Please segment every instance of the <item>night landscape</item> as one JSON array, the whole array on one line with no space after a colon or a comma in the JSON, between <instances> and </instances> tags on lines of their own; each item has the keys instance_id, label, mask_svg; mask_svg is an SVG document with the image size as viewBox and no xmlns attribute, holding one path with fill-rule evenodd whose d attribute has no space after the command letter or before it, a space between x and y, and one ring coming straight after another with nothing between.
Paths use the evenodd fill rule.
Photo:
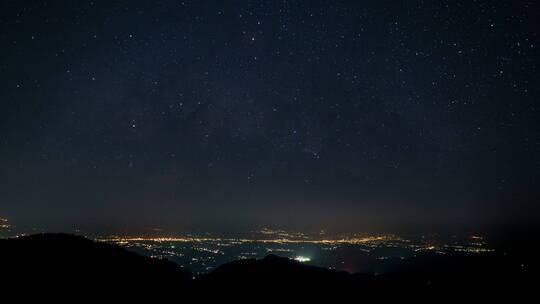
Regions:
<instances>
[{"instance_id":1,"label":"night landscape","mask_svg":"<svg viewBox=\"0 0 540 304\"><path fill-rule=\"evenodd\" d=\"M33 298L74 302L116 296L124 302L167 299L209 301L322 301L433 302L438 301L483 302L506 299L517 303L536 298L540 191L539 6L535 1L485 0L429 1L141 1L25 1L1 0L0 9L0 292L22 302Z\"/></svg>"}]
</instances>

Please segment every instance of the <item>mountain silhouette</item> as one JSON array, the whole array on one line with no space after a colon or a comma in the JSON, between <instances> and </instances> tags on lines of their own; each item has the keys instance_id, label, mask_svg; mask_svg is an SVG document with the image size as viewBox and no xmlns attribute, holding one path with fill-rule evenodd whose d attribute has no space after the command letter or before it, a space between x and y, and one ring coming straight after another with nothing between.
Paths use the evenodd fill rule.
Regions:
<instances>
[{"instance_id":1,"label":"mountain silhouette","mask_svg":"<svg viewBox=\"0 0 540 304\"><path fill-rule=\"evenodd\" d=\"M304 264L288 258L276 256L271 254L260 260L248 259L231 262L220 266L208 274L200 278L200 280L207 283L218 282L234 282L234 284L250 285L251 284L272 284L277 287L284 288L288 286L314 285L336 283L343 283L352 278L351 275L345 272L339 272Z\"/></svg>"},{"instance_id":2,"label":"mountain silhouette","mask_svg":"<svg viewBox=\"0 0 540 304\"><path fill-rule=\"evenodd\" d=\"M521 296L531 291L533 284L532 274L524 270L524 266L506 258L507 254L483 256L446 256L428 255L404 261L396 270L383 275L353 274L308 265L286 258L270 254L261 260L249 259L236 261L222 265L206 275L196 278L176 264L166 260L142 256L115 245L92 241L84 237L65 234L39 234L0 240L0 278L5 282L2 286L22 285L29 289L50 291L67 290L71 292L115 292L119 294L159 294L210 297L248 297L255 299L262 294L286 295L305 298L322 295L343 295L374 299L395 299L420 295L439 296L443 294L458 296L473 296L479 299L498 297L502 294Z\"/></svg>"},{"instance_id":3,"label":"mountain silhouette","mask_svg":"<svg viewBox=\"0 0 540 304\"><path fill-rule=\"evenodd\" d=\"M148 291L171 287L177 288L184 286L192 281L190 274L182 271L178 265L167 260L150 258L133 253L119 246L93 241L84 237L65 234L54 234L46 233L8 239L0 239L0 266L2 279L8 284L28 287L33 289L52 290L57 288L75 290L115 290L127 287L131 289L136 288L140 291Z\"/></svg>"}]
</instances>

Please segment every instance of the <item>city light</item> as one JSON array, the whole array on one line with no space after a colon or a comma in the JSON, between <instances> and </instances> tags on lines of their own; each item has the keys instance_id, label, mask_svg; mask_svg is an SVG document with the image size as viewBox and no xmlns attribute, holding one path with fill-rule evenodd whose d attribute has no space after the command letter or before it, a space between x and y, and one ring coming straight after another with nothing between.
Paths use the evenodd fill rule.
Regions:
<instances>
[{"instance_id":1,"label":"city light","mask_svg":"<svg viewBox=\"0 0 540 304\"><path fill-rule=\"evenodd\" d=\"M208 234L201 236L188 234L181 236L170 237L124 236L110 236L97 239L99 241L117 244L152 257L169 259L183 266L193 270L196 275L201 275L223 264L233 260L253 260L262 259L270 253L299 262L332 269L344 269L344 260L339 257L343 250L355 250L359 256L363 256L379 263L383 263L397 259L404 260L424 254L450 255L463 254L471 255L476 254L489 254L495 252L480 235L473 238L468 236L458 239L454 238L450 241L441 239L427 239L421 236L400 236L393 234L378 234L356 233L337 235L324 235L265 228L240 237L221 237ZM377 251L382 248L392 248L399 253L382 254ZM327 256L314 261L312 255L306 255L306 251L318 255Z\"/></svg>"},{"instance_id":2,"label":"city light","mask_svg":"<svg viewBox=\"0 0 540 304\"><path fill-rule=\"evenodd\" d=\"M298 256L293 259L299 262L307 262L311 261L311 258L303 256Z\"/></svg>"}]
</instances>

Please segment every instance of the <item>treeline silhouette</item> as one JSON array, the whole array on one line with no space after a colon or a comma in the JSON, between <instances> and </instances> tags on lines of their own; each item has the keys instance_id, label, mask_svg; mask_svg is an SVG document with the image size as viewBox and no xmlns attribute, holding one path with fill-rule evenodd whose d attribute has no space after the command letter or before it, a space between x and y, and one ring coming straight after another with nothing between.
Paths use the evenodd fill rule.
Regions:
<instances>
[{"instance_id":1,"label":"treeline silhouette","mask_svg":"<svg viewBox=\"0 0 540 304\"><path fill-rule=\"evenodd\" d=\"M142 256L115 245L92 241L84 237L65 234L38 234L22 237L0 240L0 278L4 283L0 284L6 289L16 286L31 290L45 291L49 294L67 290L74 293L94 294L103 292L130 295L141 295L164 294L182 296L216 297L229 296L241 298L248 295L263 294L287 297L340 296L345 295L369 299L414 298L439 297L443 295L461 297L484 299L508 295L521 296L530 292L534 281L530 261L523 261L505 252L487 255L452 256L428 255L404 260L400 267L394 271L381 275L341 272L303 264L287 258L270 255L260 260L241 260L222 265L208 274L196 278L176 264L166 260Z\"/></svg>"}]
</instances>

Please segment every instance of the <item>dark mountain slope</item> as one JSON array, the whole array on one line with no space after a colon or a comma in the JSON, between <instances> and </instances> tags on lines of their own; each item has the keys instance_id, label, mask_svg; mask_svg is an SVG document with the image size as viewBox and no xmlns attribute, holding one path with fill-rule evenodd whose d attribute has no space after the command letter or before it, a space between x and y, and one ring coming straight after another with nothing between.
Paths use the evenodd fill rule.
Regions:
<instances>
[{"instance_id":1,"label":"dark mountain slope","mask_svg":"<svg viewBox=\"0 0 540 304\"><path fill-rule=\"evenodd\" d=\"M290 259L273 255L269 255L260 260L251 259L241 260L225 264L217 268L212 272L200 278L202 282L210 283L215 282L232 282L235 284L271 284L278 287L320 284L338 283L343 283L351 279L351 274L344 272L338 272L314 266L306 265Z\"/></svg>"},{"instance_id":2,"label":"dark mountain slope","mask_svg":"<svg viewBox=\"0 0 540 304\"><path fill-rule=\"evenodd\" d=\"M126 286L139 288L139 291L170 287L178 288L192 281L189 274L181 270L177 264L164 260L149 258L128 251L122 247L93 241L83 237L64 234L38 234L16 238L0 240L0 268L2 272L1 276L7 282L15 285L53 289L68 286L72 288L77 287L93 290L109 290L120 289Z\"/></svg>"},{"instance_id":3,"label":"dark mountain slope","mask_svg":"<svg viewBox=\"0 0 540 304\"><path fill-rule=\"evenodd\" d=\"M526 271L528 265L517 264L515 258L509 259L507 254L479 256L424 256L404 261L400 269L383 275L350 274L307 265L286 258L270 255L261 260L250 259L237 261L222 265L212 272L195 280L172 262L146 257L130 252L119 246L96 242L81 237L64 234L40 234L0 241L0 280L7 283L0 284L0 290L12 290L12 286L24 286L28 291L44 290L53 295L63 294L67 291L79 294L100 295L105 291L132 298L149 294L155 301L157 297L180 298L197 295L202 299L214 298L259 299L261 295L279 299L292 296L304 299L310 298L346 296L367 299L386 300L410 298L415 299L428 299L452 296L481 300L510 295L513 299L532 292L533 273Z\"/></svg>"}]
</instances>

